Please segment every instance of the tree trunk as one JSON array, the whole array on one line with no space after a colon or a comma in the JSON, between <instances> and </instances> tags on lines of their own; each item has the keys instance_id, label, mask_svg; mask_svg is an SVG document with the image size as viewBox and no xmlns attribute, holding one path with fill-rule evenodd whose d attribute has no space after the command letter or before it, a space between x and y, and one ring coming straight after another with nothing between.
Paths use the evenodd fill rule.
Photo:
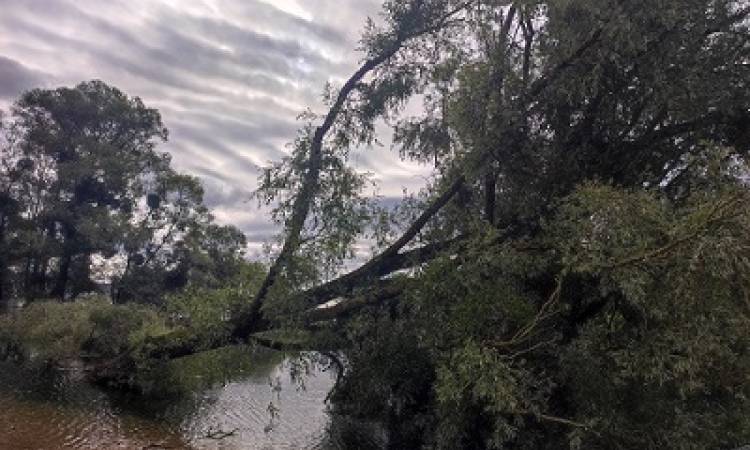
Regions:
<instances>
[{"instance_id":1,"label":"tree trunk","mask_svg":"<svg viewBox=\"0 0 750 450\"><path fill-rule=\"evenodd\" d=\"M65 300L65 295L69 278L69 274L72 256L66 248L63 255L62 255L57 279L54 287L50 294L52 297L56 297Z\"/></svg>"},{"instance_id":2,"label":"tree trunk","mask_svg":"<svg viewBox=\"0 0 750 450\"><path fill-rule=\"evenodd\" d=\"M0 249L4 249L0 253L0 311L2 311L7 300L5 297L6 295L5 287L6 279L6 268L7 264L6 260L8 257L8 253L5 247L5 215L0 219Z\"/></svg>"},{"instance_id":3,"label":"tree trunk","mask_svg":"<svg viewBox=\"0 0 750 450\"><path fill-rule=\"evenodd\" d=\"M494 169L491 169L485 176L484 184L485 186L485 217L490 225L494 225L496 220L495 218L496 200L496 173Z\"/></svg>"},{"instance_id":4,"label":"tree trunk","mask_svg":"<svg viewBox=\"0 0 750 450\"><path fill-rule=\"evenodd\" d=\"M6 280L6 264L2 255L0 255L0 312L6 311L6 306L10 299L5 297L7 296L5 288Z\"/></svg>"},{"instance_id":5,"label":"tree trunk","mask_svg":"<svg viewBox=\"0 0 750 450\"><path fill-rule=\"evenodd\" d=\"M27 265L25 269L28 275L25 281L25 290L24 294L27 301L33 301L42 293L47 293L47 281L46 277L48 261L45 255L40 254L38 255L29 255L27 259Z\"/></svg>"}]
</instances>

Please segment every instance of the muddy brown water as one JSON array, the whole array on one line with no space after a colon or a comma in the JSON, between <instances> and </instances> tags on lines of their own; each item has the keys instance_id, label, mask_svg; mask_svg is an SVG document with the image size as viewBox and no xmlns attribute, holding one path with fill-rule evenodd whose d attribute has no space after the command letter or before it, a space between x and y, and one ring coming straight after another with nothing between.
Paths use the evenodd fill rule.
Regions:
<instances>
[{"instance_id":1,"label":"muddy brown water","mask_svg":"<svg viewBox=\"0 0 750 450\"><path fill-rule=\"evenodd\" d=\"M312 355L299 356L242 347L232 347L186 359L168 368L153 381L155 390L175 390L169 397L160 399L114 393L102 390L85 382L80 372L75 370L40 373L6 363L0 364L0 449L54 450L59 449L204 449L240 450L379 448L382 438L376 429L363 424L346 424L347 432L341 433L343 420L328 414L325 399L334 383L335 374Z\"/></svg>"}]
</instances>

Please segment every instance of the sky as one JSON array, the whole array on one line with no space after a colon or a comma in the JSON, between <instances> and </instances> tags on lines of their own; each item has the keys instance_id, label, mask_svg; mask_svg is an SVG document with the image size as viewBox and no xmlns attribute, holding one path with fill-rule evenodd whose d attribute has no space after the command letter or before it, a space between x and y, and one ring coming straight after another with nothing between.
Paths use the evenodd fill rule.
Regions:
<instances>
[{"instance_id":1,"label":"sky","mask_svg":"<svg viewBox=\"0 0 750 450\"><path fill-rule=\"evenodd\" d=\"M326 81L340 85L357 66L362 56L355 51L366 17L377 17L380 0L0 0L0 108L7 108L22 91L35 87L73 86L81 81L99 79L143 100L146 105L158 109L170 133L169 142L159 147L173 156L173 164L178 170L200 177L206 189L205 200L219 223L236 225L248 235L251 256L278 231L255 201L250 200L260 168L284 156L299 127L297 116L308 108L323 113L321 95ZM371 172L378 185L377 194L387 198L401 197L404 189L413 190L424 184L426 168L401 160L387 145L355 151L352 162L361 170Z\"/></svg>"}]
</instances>

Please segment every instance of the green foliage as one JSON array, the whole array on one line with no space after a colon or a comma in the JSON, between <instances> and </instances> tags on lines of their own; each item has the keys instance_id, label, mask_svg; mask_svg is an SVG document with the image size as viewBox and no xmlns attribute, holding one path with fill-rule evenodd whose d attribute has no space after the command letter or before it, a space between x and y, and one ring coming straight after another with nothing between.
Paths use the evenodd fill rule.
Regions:
<instances>
[{"instance_id":1,"label":"green foliage","mask_svg":"<svg viewBox=\"0 0 750 450\"><path fill-rule=\"evenodd\" d=\"M83 344L89 338L92 328L88 320L92 311L106 304L100 300L77 304L73 307L55 302L37 302L18 314L2 316L2 327L5 339L14 341L26 358L37 358L41 360L63 360L77 357Z\"/></svg>"},{"instance_id":2,"label":"green foliage","mask_svg":"<svg viewBox=\"0 0 750 450\"><path fill-rule=\"evenodd\" d=\"M239 308L247 299L247 292L243 292L237 289L229 288L211 290L203 288L190 288L182 292L169 296L164 304L166 312L173 322L189 329L198 335L208 343L226 341L231 333L231 325L229 321L232 312Z\"/></svg>"},{"instance_id":3,"label":"green foliage","mask_svg":"<svg viewBox=\"0 0 750 450\"><path fill-rule=\"evenodd\" d=\"M186 328L206 346L210 347L219 342L227 342L232 331L233 324L230 320L248 301L255 294L265 274L265 270L260 264L243 262L239 264L237 271L232 278L226 281L224 287L212 289L204 286L191 286L181 292L168 296L165 302L164 309L171 322L179 326Z\"/></svg>"},{"instance_id":4,"label":"green foliage","mask_svg":"<svg viewBox=\"0 0 750 450\"><path fill-rule=\"evenodd\" d=\"M362 194L365 188L372 186L368 174L360 173L346 166L348 145L337 145L331 150L326 152L322 159L317 188L318 197L310 198L312 219L301 238L300 262L290 262L291 268L285 273L293 279L288 281L295 285L318 281L332 275L349 258L354 256L353 244L365 228L372 215L372 205ZM305 163L310 151L312 126L304 128L294 145L293 154L271 167L266 168L260 178L256 198L266 206L273 205L272 217L277 224L288 225L292 214L292 207L299 194L292 194L302 186L306 171ZM305 259L317 261L311 266L304 266Z\"/></svg>"},{"instance_id":5,"label":"green foliage","mask_svg":"<svg viewBox=\"0 0 750 450\"><path fill-rule=\"evenodd\" d=\"M373 315L362 317L361 321L351 323L348 328L349 335L361 343L347 352L349 371L340 383L334 389L332 396L335 413L365 419L378 420L388 429L390 445L394 448L415 448L426 433L434 427L432 412L434 402L431 384L435 377L435 369L432 360L417 344L417 339L407 323L393 322Z\"/></svg>"},{"instance_id":6,"label":"green foliage","mask_svg":"<svg viewBox=\"0 0 750 450\"><path fill-rule=\"evenodd\" d=\"M563 222L577 217L576 248L562 253L580 255L570 261L575 270L597 276L599 292L615 295L615 300L607 304L603 314L582 326L579 337L561 353L562 375L579 409L580 416L595 419L601 434L598 445L603 448L665 448L680 442L680 448L703 448L736 445L750 436L747 420L749 386L742 374L750 370L748 354L750 315L746 300L748 266L746 260L748 217L746 211L748 199L745 189L733 191L726 186L713 194L701 193L678 208L670 208L666 201L637 194L612 193L609 189L588 187L575 194L564 211ZM585 224L599 220L602 212L611 211L613 205L624 205L630 213L611 216L606 226L607 234L592 234ZM608 207L600 202L600 198L609 199ZM628 432L634 429L643 430L638 435Z\"/></svg>"},{"instance_id":7,"label":"green foliage","mask_svg":"<svg viewBox=\"0 0 750 450\"><path fill-rule=\"evenodd\" d=\"M168 137L157 110L145 106L142 101L95 79L70 88L34 89L21 95L0 128L0 241L0 300L12 297L30 300L41 296L68 299L97 289L93 279L112 281L112 297L115 302L137 301L158 304L166 293L181 289L192 282L214 288L236 274L246 246L245 236L236 227L216 225L203 202L204 189L196 177L178 173L170 166L171 156L156 151L156 145ZM93 260L103 261L110 269L92 274Z\"/></svg>"},{"instance_id":8,"label":"green foliage","mask_svg":"<svg viewBox=\"0 0 750 450\"><path fill-rule=\"evenodd\" d=\"M750 198L743 187L715 189L699 193L677 205L652 192L630 191L587 183L561 202L555 217L536 240L491 246L484 239L457 258L432 262L420 276L420 284L410 291L408 318L426 351L435 355L438 366L436 388L440 410L446 411L436 431L445 449L476 445L502 449L509 445L531 448L560 439L587 448L675 448L706 448L735 445L750 437L747 420L750 386L744 376L749 371L750 317L745 294L749 288L747 259ZM557 282L540 277L545 271L558 272ZM468 426L477 421L486 424L478 430Z\"/></svg>"},{"instance_id":9,"label":"green foliage","mask_svg":"<svg viewBox=\"0 0 750 450\"><path fill-rule=\"evenodd\" d=\"M140 372L137 377L137 386L152 398L165 398L186 396L212 387L224 385L233 380L246 377L253 377L265 382L277 367L283 362L286 357L284 353L268 350L258 346L236 345L210 350L168 361Z\"/></svg>"},{"instance_id":10,"label":"green foliage","mask_svg":"<svg viewBox=\"0 0 750 450\"><path fill-rule=\"evenodd\" d=\"M409 313L419 317L424 315L425 323L435 328L425 330L422 339L431 346L441 347L462 345L467 338L483 340L506 333L517 328L532 318L535 312L534 304L538 302L539 294L525 285L525 279L532 279L548 266L547 258L532 259L528 254L519 251L510 245L499 246L491 244L498 238L492 231L487 236L481 237L456 258L439 259L432 262L420 273L418 286L407 291Z\"/></svg>"},{"instance_id":11,"label":"green foliage","mask_svg":"<svg viewBox=\"0 0 750 450\"><path fill-rule=\"evenodd\" d=\"M310 122L301 133L291 157L264 173L260 191L265 202L277 204L276 218L288 231L286 246L295 254L285 259L273 295L287 302L264 309L269 316L297 315L303 325L307 306L297 295L338 264L357 237L374 228L379 249L397 240L398 213L360 214L359 206L366 185L357 183L346 163L351 151L374 142L374 125L379 118L394 126L394 142L402 157L436 165L423 202L406 201L410 244L442 248L399 278L401 295L382 304L370 303L346 323L340 338L347 340L348 370L333 402L336 408L385 421L396 440L409 434L408 448L591 449L731 448L750 441L748 383L748 222L747 156L750 152L748 79L749 9L739 0L614 0L486 1L384 1L382 22L369 21L362 40L368 74L342 99L330 88L325 98L332 107L332 132L323 142L320 168L310 146L318 129ZM340 291L345 301L354 302L368 282L386 283L377 258ZM429 214L429 225L413 221L457 179L464 182L446 205ZM410 98L419 94L425 106L421 117L399 117Z\"/></svg>"},{"instance_id":12,"label":"green foliage","mask_svg":"<svg viewBox=\"0 0 750 450\"><path fill-rule=\"evenodd\" d=\"M56 242L55 253L42 255L26 254L27 259L57 256L60 260L51 294L58 297L74 296L89 288L87 261L94 252L110 256L115 253L139 200L144 193L143 173L168 165L168 158L153 151L156 141L166 140L167 133L156 110L145 107L139 98L130 98L117 89L97 80L73 87L51 90L37 89L24 93L14 106L12 127L18 134L19 156L34 172L9 178L9 186L21 203L27 224L33 228L38 239ZM76 259L85 267L77 277L71 276ZM72 289L68 282L71 277L79 282Z\"/></svg>"},{"instance_id":13,"label":"green foliage","mask_svg":"<svg viewBox=\"0 0 750 450\"><path fill-rule=\"evenodd\" d=\"M160 314L155 310L149 307L134 305L111 305L113 306L94 309L90 314L88 318L91 328L91 332L82 349L87 353L87 357L105 358L115 358L141 346L147 339L166 334L171 331Z\"/></svg>"},{"instance_id":14,"label":"green foliage","mask_svg":"<svg viewBox=\"0 0 750 450\"><path fill-rule=\"evenodd\" d=\"M54 364L78 359L84 356L89 357L104 358L117 356L137 346L149 337L164 334L169 330L161 316L151 308L135 305L113 305L105 299L93 297L74 303L61 303L52 301L36 302L21 310L1 318L0 327L3 340L14 345L16 350L23 353L23 358Z\"/></svg>"},{"instance_id":15,"label":"green foliage","mask_svg":"<svg viewBox=\"0 0 750 450\"><path fill-rule=\"evenodd\" d=\"M548 396L552 386L542 373L535 373L534 367L515 360L484 346L469 341L462 346L458 346L452 355L445 360L439 370L436 386L442 417L437 430L439 448L469 448L475 446L493 448L503 448L507 443L529 438L519 435L527 419L542 411L544 399ZM482 427L475 428L474 421L485 422Z\"/></svg>"}]
</instances>

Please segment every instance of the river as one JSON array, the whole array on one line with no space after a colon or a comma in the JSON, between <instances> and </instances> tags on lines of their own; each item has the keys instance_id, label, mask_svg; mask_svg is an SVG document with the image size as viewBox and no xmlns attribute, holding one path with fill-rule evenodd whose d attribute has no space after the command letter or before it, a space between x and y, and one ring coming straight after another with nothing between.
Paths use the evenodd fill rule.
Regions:
<instances>
[{"instance_id":1,"label":"river","mask_svg":"<svg viewBox=\"0 0 750 450\"><path fill-rule=\"evenodd\" d=\"M245 450L379 448L383 439L376 426L357 424L328 414L325 399L335 380L335 373L311 353L308 357L246 347L231 347L187 358L173 363L154 379L154 390L171 394L160 399L106 391L88 384L79 370L37 372L8 363L0 364L0 449L20 450L89 449L200 449Z\"/></svg>"}]
</instances>

